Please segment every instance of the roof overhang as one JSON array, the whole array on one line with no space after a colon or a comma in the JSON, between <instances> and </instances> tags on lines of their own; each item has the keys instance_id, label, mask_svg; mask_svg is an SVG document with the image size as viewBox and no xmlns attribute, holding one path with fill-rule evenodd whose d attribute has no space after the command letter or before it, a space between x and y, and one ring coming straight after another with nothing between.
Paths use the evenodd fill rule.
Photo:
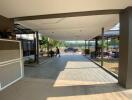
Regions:
<instances>
[{"instance_id":1,"label":"roof overhang","mask_svg":"<svg viewBox=\"0 0 132 100\"><path fill-rule=\"evenodd\" d=\"M87 40L101 34L101 30L103 26L104 27L106 32L107 31L119 22L119 15L118 15L121 10L127 8L128 6L132 6L132 0L81 0L56 0L58 1L50 0L20 0L4 0L0 1L0 13L4 16L10 18L14 18L16 23L20 24L28 28L30 28L34 30L34 31L38 31L44 35L48 36L55 39L68 40Z\"/></svg>"}]
</instances>

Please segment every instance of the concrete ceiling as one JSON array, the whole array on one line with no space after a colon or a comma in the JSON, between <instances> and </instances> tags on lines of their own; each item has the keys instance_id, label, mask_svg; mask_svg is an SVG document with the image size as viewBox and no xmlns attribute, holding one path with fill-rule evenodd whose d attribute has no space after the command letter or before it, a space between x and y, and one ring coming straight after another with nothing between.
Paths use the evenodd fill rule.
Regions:
<instances>
[{"instance_id":1,"label":"concrete ceiling","mask_svg":"<svg viewBox=\"0 0 132 100\"><path fill-rule=\"evenodd\" d=\"M0 14L6 17L10 18L27 16L40 15L50 14L63 13L75 12L86 11L100 10L115 9L123 9L129 6L132 6L132 0L1 0L0 3ZM51 38L63 40L83 40L91 38L101 34L101 28L104 27L106 31L113 27L113 26L119 22L119 16L115 14L116 15L98 15L94 16L76 17L61 18L51 19L32 20L26 21L17 21L16 23L22 24L23 25L36 31L38 31L43 34L47 36L50 36Z\"/></svg>"},{"instance_id":2,"label":"concrete ceiling","mask_svg":"<svg viewBox=\"0 0 132 100\"><path fill-rule=\"evenodd\" d=\"M22 21L16 22L23 25L29 28L31 28L35 30L37 30L45 35L55 39L64 40L87 40L101 34L101 28L105 26L105 30L112 28L110 27L118 23L118 15L98 15L100 16L96 16L78 17L62 18L54 19L50 19L38 20Z\"/></svg>"}]
</instances>

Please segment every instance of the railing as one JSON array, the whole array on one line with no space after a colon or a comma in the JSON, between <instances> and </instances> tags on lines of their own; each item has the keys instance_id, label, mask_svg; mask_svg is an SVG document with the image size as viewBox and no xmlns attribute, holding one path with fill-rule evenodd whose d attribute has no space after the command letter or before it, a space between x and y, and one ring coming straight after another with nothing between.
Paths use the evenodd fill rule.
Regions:
<instances>
[{"instance_id":1,"label":"railing","mask_svg":"<svg viewBox=\"0 0 132 100\"><path fill-rule=\"evenodd\" d=\"M0 91L11 85L22 78L24 76L23 71L24 73L23 66L23 62L21 48L21 42L13 40L8 40L0 39Z\"/></svg>"}]
</instances>

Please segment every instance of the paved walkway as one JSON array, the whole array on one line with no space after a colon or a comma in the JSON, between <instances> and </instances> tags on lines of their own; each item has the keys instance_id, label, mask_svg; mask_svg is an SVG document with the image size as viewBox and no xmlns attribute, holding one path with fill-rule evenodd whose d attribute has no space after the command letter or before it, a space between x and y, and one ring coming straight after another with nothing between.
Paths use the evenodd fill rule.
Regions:
<instances>
[{"instance_id":1,"label":"paved walkway","mask_svg":"<svg viewBox=\"0 0 132 100\"><path fill-rule=\"evenodd\" d=\"M103 70L93 63L84 57L80 55L71 54L69 55L62 55L61 57L49 59L46 63L40 64L33 67L25 67L25 78L24 78L18 82L4 90L4 91L0 92L0 100L132 100L132 91L130 90L125 90L119 86L118 87L117 80Z\"/></svg>"},{"instance_id":2,"label":"paved walkway","mask_svg":"<svg viewBox=\"0 0 132 100\"><path fill-rule=\"evenodd\" d=\"M59 58L56 57L47 61L47 63L42 64L38 65L35 67L26 67L25 70L25 75L26 77L39 78L43 79L64 80L82 81L89 82L117 82L117 80L93 63L86 58L80 55L70 54L68 55L63 55L63 56Z\"/></svg>"}]
</instances>

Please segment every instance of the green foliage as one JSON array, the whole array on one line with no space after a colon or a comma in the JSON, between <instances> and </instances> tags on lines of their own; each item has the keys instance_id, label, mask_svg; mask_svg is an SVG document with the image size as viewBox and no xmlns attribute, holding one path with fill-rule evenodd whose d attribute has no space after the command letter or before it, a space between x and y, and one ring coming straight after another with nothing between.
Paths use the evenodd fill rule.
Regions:
<instances>
[{"instance_id":1,"label":"green foliage","mask_svg":"<svg viewBox=\"0 0 132 100\"><path fill-rule=\"evenodd\" d=\"M54 47L58 47L63 46L63 42L61 41L56 40L43 36L42 35L42 40L40 41L40 45L42 45L42 47L47 48L48 48L48 44L49 46L49 47L53 48Z\"/></svg>"},{"instance_id":2,"label":"green foliage","mask_svg":"<svg viewBox=\"0 0 132 100\"><path fill-rule=\"evenodd\" d=\"M49 46L52 47L59 47L63 46L63 42L58 40L55 40L50 38L49 41Z\"/></svg>"},{"instance_id":3,"label":"green foliage","mask_svg":"<svg viewBox=\"0 0 132 100\"><path fill-rule=\"evenodd\" d=\"M46 37L42 36L42 40L40 40L39 44L40 42L40 44L43 48L47 48L48 46L48 37Z\"/></svg>"},{"instance_id":4,"label":"green foliage","mask_svg":"<svg viewBox=\"0 0 132 100\"><path fill-rule=\"evenodd\" d=\"M26 63L24 64L30 64L34 63L34 60L31 58L30 58L24 62Z\"/></svg>"},{"instance_id":5,"label":"green foliage","mask_svg":"<svg viewBox=\"0 0 132 100\"><path fill-rule=\"evenodd\" d=\"M106 48L107 48L107 46L119 45L119 40L117 39L111 39L110 42L109 40L107 45L107 40L104 40L104 42L103 47ZM102 45L102 41L99 41L98 43L100 48Z\"/></svg>"},{"instance_id":6,"label":"green foliage","mask_svg":"<svg viewBox=\"0 0 132 100\"><path fill-rule=\"evenodd\" d=\"M111 42L110 40L109 45L119 45L119 40L117 39L111 39Z\"/></svg>"},{"instance_id":7,"label":"green foliage","mask_svg":"<svg viewBox=\"0 0 132 100\"><path fill-rule=\"evenodd\" d=\"M107 46L107 40L104 40L103 44L103 48L107 48L108 44ZM101 46L102 48L102 41L100 41L98 43L100 48Z\"/></svg>"}]
</instances>

